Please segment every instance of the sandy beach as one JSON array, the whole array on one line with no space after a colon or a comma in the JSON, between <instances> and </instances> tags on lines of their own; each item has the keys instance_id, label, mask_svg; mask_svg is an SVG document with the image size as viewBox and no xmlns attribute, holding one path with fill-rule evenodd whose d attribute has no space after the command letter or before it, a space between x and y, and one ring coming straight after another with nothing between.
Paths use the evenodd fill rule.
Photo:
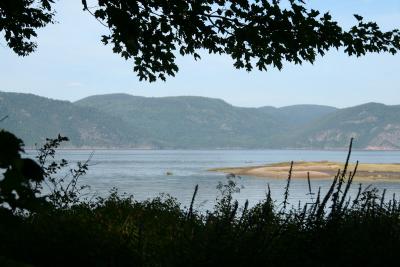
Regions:
<instances>
[{"instance_id":1,"label":"sandy beach","mask_svg":"<svg viewBox=\"0 0 400 267\"><path fill-rule=\"evenodd\" d=\"M260 166L230 167L218 168L210 169L209 171L221 172L229 174L252 176L267 178L287 179L290 166L290 162L283 162L281 163L277 163ZM306 179L309 172L310 179L332 179L337 173L339 169L343 169L344 163L324 161L319 161L317 162L294 162L292 174L292 178ZM364 164L360 163L357 170L354 180L357 181L400 181L400 164L395 163L393 164ZM348 171L349 172L354 170L355 164L349 164Z\"/></svg>"}]
</instances>

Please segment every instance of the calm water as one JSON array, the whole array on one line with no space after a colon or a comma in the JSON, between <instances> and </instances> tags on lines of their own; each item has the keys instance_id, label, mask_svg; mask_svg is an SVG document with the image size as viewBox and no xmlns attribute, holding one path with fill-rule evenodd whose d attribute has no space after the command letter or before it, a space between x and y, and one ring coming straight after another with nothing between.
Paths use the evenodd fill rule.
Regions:
<instances>
[{"instance_id":1,"label":"calm water","mask_svg":"<svg viewBox=\"0 0 400 267\"><path fill-rule=\"evenodd\" d=\"M226 180L224 174L209 172L208 169L218 167L247 166L286 161L317 161L321 160L344 161L346 157L347 151L319 151L297 150L212 150L208 151L188 150L96 150L90 162L88 174L80 179L82 183L90 185L93 192L99 195L106 195L112 187L116 187L122 192L134 195L135 199L142 200L157 196L161 193L167 193L175 197L185 206L189 205L195 185L199 184L199 190L196 202L196 207L204 210L212 207L218 194L216 187L219 181ZM242 204L247 198L252 205L265 197L267 183L272 191L272 195L275 200L281 201L286 181L282 180L243 176L238 182L245 187L235 196ZM354 163L357 159L362 163L400 163L400 151L354 151L351 159ZM308 194L308 186L306 180L293 180L290 191L290 199L293 204L299 201L305 202L309 200ZM57 152L59 156L73 162L87 160L92 151L84 150L65 150ZM400 195L400 183L380 182L372 184L380 189L387 188L389 193L396 193ZM325 192L329 186L331 181L323 180L312 181L313 190L317 191L319 186ZM34 156L36 151L28 151L29 155ZM353 194L358 187L354 186ZM173 175L165 175L169 171Z\"/></svg>"}]
</instances>

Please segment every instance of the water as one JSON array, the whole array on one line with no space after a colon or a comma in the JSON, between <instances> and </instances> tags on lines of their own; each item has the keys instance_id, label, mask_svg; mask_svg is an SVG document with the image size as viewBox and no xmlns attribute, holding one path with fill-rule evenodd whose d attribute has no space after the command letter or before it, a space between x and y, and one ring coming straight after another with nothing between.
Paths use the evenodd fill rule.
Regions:
<instances>
[{"instance_id":1,"label":"water","mask_svg":"<svg viewBox=\"0 0 400 267\"><path fill-rule=\"evenodd\" d=\"M189 205L196 183L200 186L194 207L204 210L212 208L218 195L216 187L220 181L224 182L226 179L224 174L207 171L211 168L221 167L248 166L287 161L315 161L326 160L343 162L347 155L346 151L285 150L132 150L96 150L90 162L90 166L87 175L81 178L80 183L90 185L92 193L103 196L107 195L111 188L116 187L121 193L125 192L133 195L136 200L143 200L159 196L161 192L175 196L184 207ZM247 198L252 206L265 197L267 184L271 186L272 198L281 203L286 181L270 178L260 178L244 176L237 182L244 187L235 197L242 204ZM400 151L353 151L351 161L358 160L362 163L400 163ZM310 200L308 193L308 186L306 180L293 180L290 189L290 200L291 204L297 204L299 200L304 203ZM58 154L60 158L64 158L72 163L87 160L92 152L87 150L59 150ZM388 188L388 195L394 193L400 194L400 183L388 182L375 182L371 184L381 190L384 188ZM322 192L326 192L332 181L326 180L312 180L312 187L315 192L321 187ZM358 186L354 185L351 194L355 194ZM34 156L36 151L27 151L28 155ZM173 175L166 175L167 171Z\"/></svg>"}]
</instances>

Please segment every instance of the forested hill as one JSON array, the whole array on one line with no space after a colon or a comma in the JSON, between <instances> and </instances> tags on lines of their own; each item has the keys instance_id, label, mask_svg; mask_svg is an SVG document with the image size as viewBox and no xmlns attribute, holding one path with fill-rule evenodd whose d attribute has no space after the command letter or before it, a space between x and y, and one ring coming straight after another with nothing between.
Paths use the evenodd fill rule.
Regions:
<instances>
[{"instance_id":1,"label":"forested hill","mask_svg":"<svg viewBox=\"0 0 400 267\"><path fill-rule=\"evenodd\" d=\"M130 130L125 125L123 120L109 115L88 107L79 106L67 101L54 100L30 94L10 93L0 92L0 117L7 116L9 117L0 123L0 127L11 131L23 140L27 146L31 146L43 143L46 137L54 137L60 134L67 136L71 139L71 145L82 147L85 146L122 146L132 141L127 134Z\"/></svg>"},{"instance_id":2,"label":"forested hill","mask_svg":"<svg viewBox=\"0 0 400 267\"><path fill-rule=\"evenodd\" d=\"M400 106L388 106L372 103L345 109L337 109L332 107L315 105L298 105L279 108L272 107L250 108L236 107L218 99L188 96L153 98L140 97L124 94L97 95L82 99L74 103L50 99L29 94L5 93L0 91L0 116L8 115L7 119L0 123L0 127L10 130L23 139L28 146L43 142L46 137L51 137L60 133L71 138L70 145L74 147L125 148L158 148L211 149L248 148L252 149L271 148L342 148L347 146L350 137L356 137L355 147L377 149L396 149L400 147Z\"/></svg>"},{"instance_id":3,"label":"forested hill","mask_svg":"<svg viewBox=\"0 0 400 267\"><path fill-rule=\"evenodd\" d=\"M369 149L400 149L400 105L389 106L377 103L369 103L344 109L342 109L314 121L306 127L296 133L295 145L303 147L323 148L330 147L342 147L346 145L350 137L355 137L357 147Z\"/></svg>"}]
</instances>

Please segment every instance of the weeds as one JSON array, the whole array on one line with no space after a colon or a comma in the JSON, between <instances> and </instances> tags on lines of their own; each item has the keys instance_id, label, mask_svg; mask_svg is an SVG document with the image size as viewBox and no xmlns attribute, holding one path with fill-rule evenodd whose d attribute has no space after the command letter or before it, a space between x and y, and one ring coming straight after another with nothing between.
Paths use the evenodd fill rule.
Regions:
<instances>
[{"instance_id":1,"label":"weeds","mask_svg":"<svg viewBox=\"0 0 400 267\"><path fill-rule=\"evenodd\" d=\"M93 201L78 201L79 191L70 196L64 193L75 186L69 181L66 186L52 183L55 196L57 204L25 217L0 215L0 261L28 263L37 266L232 266L380 266L397 261L400 244L400 206L395 196L386 201L386 190L381 194L374 188L359 186L356 196L352 201L348 193L357 171L357 163L353 170L348 170L351 151L351 145L343 170L338 170L327 193L322 197L320 188L314 195L310 179L308 182L310 201L297 207L289 206L291 172L289 172L283 203L279 206L273 201L268 185L265 199L252 207L246 202L241 208L233 196L240 191L236 176L229 174L227 182L218 184L220 194L213 210L202 214L194 209L198 187L196 185L189 208L184 208L172 197L166 196L140 202L136 201L130 196L122 196L114 189L107 198L98 198ZM46 174L54 175L60 168L64 167L64 163L44 165L43 157L55 158L52 149L43 150L39 161ZM83 172L71 177L76 180Z\"/></svg>"},{"instance_id":2,"label":"weeds","mask_svg":"<svg viewBox=\"0 0 400 267\"><path fill-rule=\"evenodd\" d=\"M69 167L69 163L66 159L55 160L56 149L60 147L63 142L69 141L69 138L59 135L53 139L46 139L46 143L42 147L38 149L38 154L36 158L40 166L44 172L44 180L39 183L36 183L36 189L43 192L43 188L47 193L45 196L49 203L58 208L66 208L74 204L78 204L85 190L90 187L86 185L78 185L78 181L81 176L85 175L88 169L88 165L93 155L93 154L84 162L77 162L76 167L74 168Z\"/></svg>"}]
</instances>

